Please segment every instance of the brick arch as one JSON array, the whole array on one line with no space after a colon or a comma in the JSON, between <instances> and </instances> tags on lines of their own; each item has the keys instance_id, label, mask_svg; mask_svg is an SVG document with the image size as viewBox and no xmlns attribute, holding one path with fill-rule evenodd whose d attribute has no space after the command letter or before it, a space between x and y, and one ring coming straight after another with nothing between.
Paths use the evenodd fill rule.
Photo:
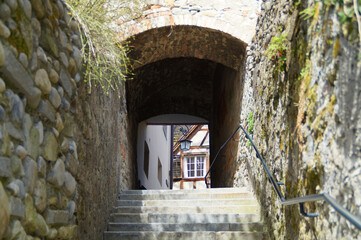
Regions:
<instances>
[{"instance_id":1,"label":"brick arch","mask_svg":"<svg viewBox=\"0 0 361 240\"><path fill-rule=\"evenodd\" d=\"M120 41L129 41L132 47L131 58L135 60L133 67L138 68L150 63L168 58L191 57L202 59L207 59L224 65L238 71L240 64L243 60L246 46L250 43L255 32L256 18L256 5L254 0L239 0L220 5L215 1L207 1L206 4L201 1L187 1L177 6L172 0L152 0L153 4L148 5L148 9L143 12L141 17L127 22L118 21L118 29Z\"/></svg>"},{"instance_id":2,"label":"brick arch","mask_svg":"<svg viewBox=\"0 0 361 240\"><path fill-rule=\"evenodd\" d=\"M130 41L131 50L129 55L131 59L135 60L133 65L135 69L151 63L170 58L190 57L194 58L211 60L211 61L222 64L238 71L245 57L247 44L227 34L207 28L203 28L192 26L183 26L155 28L139 34L133 37Z\"/></svg>"}]
</instances>

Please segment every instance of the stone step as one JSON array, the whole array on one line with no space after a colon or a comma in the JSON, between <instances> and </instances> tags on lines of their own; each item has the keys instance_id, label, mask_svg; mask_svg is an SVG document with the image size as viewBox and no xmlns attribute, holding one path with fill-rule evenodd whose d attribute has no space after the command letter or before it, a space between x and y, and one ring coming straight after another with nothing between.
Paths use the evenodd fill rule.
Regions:
<instances>
[{"instance_id":1,"label":"stone step","mask_svg":"<svg viewBox=\"0 0 361 240\"><path fill-rule=\"evenodd\" d=\"M207 194L228 193L244 193L249 194L249 190L248 192L246 188L211 188L207 189L195 189L183 190L185 189L177 190L171 190L167 189L161 190L125 190L121 191L119 195L125 194L134 195L152 195L167 194L165 195L172 194L181 194L185 195L194 193L197 194Z\"/></svg>"},{"instance_id":2,"label":"stone step","mask_svg":"<svg viewBox=\"0 0 361 240\"><path fill-rule=\"evenodd\" d=\"M108 223L108 230L111 231L157 231L161 232L166 231L235 231L258 232L263 232L263 223L211 223L213 224L205 223L184 223L180 224L162 223Z\"/></svg>"},{"instance_id":3,"label":"stone step","mask_svg":"<svg viewBox=\"0 0 361 240\"><path fill-rule=\"evenodd\" d=\"M163 193L161 194L157 193L135 194L119 194L118 199L119 200L164 200L187 199L226 199L241 198L245 198L254 199L253 195L247 192L218 192L220 193L215 192L215 193L208 192L199 193L192 190L188 193L185 193L177 191L172 191L167 194Z\"/></svg>"},{"instance_id":4,"label":"stone step","mask_svg":"<svg viewBox=\"0 0 361 240\"><path fill-rule=\"evenodd\" d=\"M192 205L188 206L180 206L176 207L170 206L126 206L117 207L113 208L113 213L234 213L251 214L258 213L259 208L258 205L238 205L216 206L197 206Z\"/></svg>"},{"instance_id":5,"label":"stone step","mask_svg":"<svg viewBox=\"0 0 361 240\"><path fill-rule=\"evenodd\" d=\"M120 240L118 239L127 240L236 240L266 240L268 239L265 233L232 231L218 232L209 231L195 232L154 232L150 231L144 232L124 232L108 231L104 233L104 240Z\"/></svg>"},{"instance_id":6,"label":"stone step","mask_svg":"<svg viewBox=\"0 0 361 240\"><path fill-rule=\"evenodd\" d=\"M234 222L255 222L260 220L260 216L257 214L169 214L151 213L133 214L115 213L111 215L111 221L113 222L144 223L211 223Z\"/></svg>"},{"instance_id":7,"label":"stone step","mask_svg":"<svg viewBox=\"0 0 361 240\"><path fill-rule=\"evenodd\" d=\"M260 221L260 215L258 214L204 214L196 214L198 213L190 214L177 214L145 213L126 214L122 213L115 213L111 215L110 221L120 223L226 223L233 222L237 223L242 222L256 222Z\"/></svg>"},{"instance_id":8,"label":"stone step","mask_svg":"<svg viewBox=\"0 0 361 240\"><path fill-rule=\"evenodd\" d=\"M255 199L243 198L235 198L233 199L196 199L198 200L193 199L189 199L167 200L118 200L117 202L117 206L164 206L162 207L169 206L177 207L180 206L220 206L225 205L223 206L232 205L254 205Z\"/></svg>"}]
</instances>

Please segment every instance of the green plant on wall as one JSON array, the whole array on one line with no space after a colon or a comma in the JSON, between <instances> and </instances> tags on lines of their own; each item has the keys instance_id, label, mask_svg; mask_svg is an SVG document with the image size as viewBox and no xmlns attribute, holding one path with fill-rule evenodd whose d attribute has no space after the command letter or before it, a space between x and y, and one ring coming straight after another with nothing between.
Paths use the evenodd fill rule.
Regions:
<instances>
[{"instance_id":1,"label":"green plant on wall","mask_svg":"<svg viewBox=\"0 0 361 240\"><path fill-rule=\"evenodd\" d=\"M310 7L305 9L304 10L300 12L300 15L302 19L306 20L314 16L315 14L316 9L316 5L314 5Z\"/></svg>"},{"instance_id":2,"label":"green plant on wall","mask_svg":"<svg viewBox=\"0 0 361 240\"><path fill-rule=\"evenodd\" d=\"M248 125L248 130L249 134L251 134L252 135L254 131L254 120L253 115L254 115L252 111L248 114L246 122ZM251 146L251 144L249 140L247 142L247 146Z\"/></svg>"},{"instance_id":3,"label":"green plant on wall","mask_svg":"<svg viewBox=\"0 0 361 240\"><path fill-rule=\"evenodd\" d=\"M286 53L288 48L287 47L288 40L287 39L287 33L282 35L272 37L271 42L268 47L265 53L268 58L274 62L276 66L275 70L278 71L284 71L286 66Z\"/></svg>"},{"instance_id":4,"label":"green plant on wall","mask_svg":"<svg viewBox=\"0 0 361 240\"><path fill-rule=\"evenodd\" d=\"M141 0L135 0L129 1L123 0L119 1L105 0L65 0L72 16L78 24L79 28L84 34L81 39L82 43L82 54L85 67L85 81L88 82L90 92L93 85L100 86L106 95L111 90L115 90L120 97L120 90L122 82L131 74L130 64L130 60L127 55L129 48L127 43L119 43L116 33L111 27L117 19L121 17L131 19L135 14L140 12L143 6Z\"/></svg>"}]
</instances>

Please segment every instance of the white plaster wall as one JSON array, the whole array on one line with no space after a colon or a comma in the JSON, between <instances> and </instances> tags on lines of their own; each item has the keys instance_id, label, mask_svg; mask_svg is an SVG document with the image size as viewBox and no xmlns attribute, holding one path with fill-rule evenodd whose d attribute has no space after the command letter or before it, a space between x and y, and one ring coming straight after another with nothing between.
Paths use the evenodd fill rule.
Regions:
<instances>
[{"instance_id":1,"label":"white plaster wall","mask_svg":"<svg viewBox=\"0 0 361 240\"><path fill-rule=\"evenodd\" d=\"M169 189L170 185L170 179L169 175L170 167L170 156L171 134L171 127L167 125L167 136L166 138L163 132L163 126L159 125L149 125L145 122L141 122L138 126L137 154L138 176L141 185L142 185L147 189ZM146 140L149 148L149 166L148 179L145 174L144 169L144 144ZM158 157L162 165L162 183L161 185L158 179Z\"/></svg>"}]
</instances>

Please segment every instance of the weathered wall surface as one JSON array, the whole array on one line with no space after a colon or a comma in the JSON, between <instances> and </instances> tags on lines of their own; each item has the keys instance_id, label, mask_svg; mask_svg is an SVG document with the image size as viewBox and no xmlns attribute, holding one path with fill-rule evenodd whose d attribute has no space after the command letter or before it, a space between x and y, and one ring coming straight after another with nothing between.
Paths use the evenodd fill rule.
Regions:
<instances>
[{"instance_id":1,"label":"weathered wall surface","mask_svg":"<svg viewBox=\"0 0 361 240\"><path fill-rule=\"evenodd\" d=\"M123 99L112 96L105 97L95 89L91 95L86 95L86 87L80 71L81 63L79 34L77 24L70 17L61 1L50 1L9 0L0 2L0 164L0 238L12 239L99 239L119 188L126 189L131 188L134 181L132 168L127 161L126 112Z\"/></svg>"},{"instance_id":2,"label":"weathered wall surface","mask_svg":"<svg viewBox=\"0 0 361 240\"><path fill-rule=\"evenodd\" d=\"M263 3L255 37L248 49L247 67L242 105L241 119L245 120L251 111L255 115L254 140L276 179L285 183L282 189L286 198L290 198L323 192L328 193L354 214L361 218L360 198L361 170L360 138L361 134L361 100L360 96L361 78L360 47L358 43L357 25L354 17L340 20L340 12L353 12L350 4L341 2L334 5L325 1L316 2L312 1L274 1L270 0ZM357 239L359 234L357 230L326 203L307 204L307 212L316 212L320 215L317 219L307 218L300 215L297 206L281 208L280 202L274 192L259 161L255 157L255 153L242 142L239 149L239 166L247 166L256 193L261 202L265 220L269 226L271 239ZM280 57L275 55L272 60L264 53L271 45L271 37L286 34L286 67L277 69ZM309 8L309 20L301 19L299 15L304 8ZM242 174L239 170L235 177L237 184L241 184L242 180L236 176Z\"/></svg>"}]
</instances>

